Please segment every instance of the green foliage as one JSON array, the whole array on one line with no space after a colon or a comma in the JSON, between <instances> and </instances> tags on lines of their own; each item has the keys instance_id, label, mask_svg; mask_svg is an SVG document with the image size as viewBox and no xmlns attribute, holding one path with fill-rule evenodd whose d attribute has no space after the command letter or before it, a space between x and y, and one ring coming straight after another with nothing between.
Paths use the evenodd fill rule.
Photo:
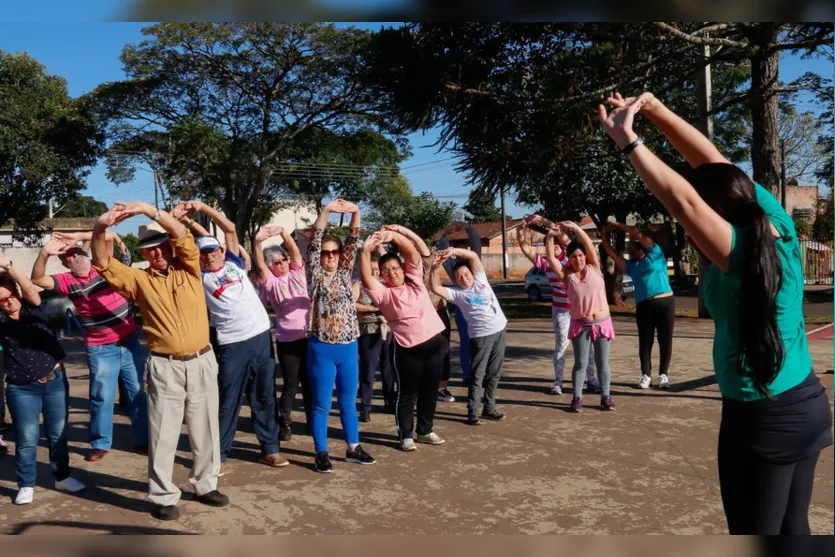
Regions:
<instances>
[{"instance_id":1,"label":"green foliage","mask_svg":"<svg viewBox=\"0 0 835 557\"><path fill-rule=\"evenodd\" d=\"M468 202L463 207L469 214L465 221L472 223L480 223L501 221L502 216L500 207L496 207L496 196L477 189L470 192Z\"/></svg>"},{"instance_id":2,"label":"green foliage","mask_svg":"<svg viewBox=\"0 0 835 557\"><path fill-rule=\"evenodd\" d=\"M131 233L121 236L122 240L129 250L133 262L139 262L145 260L136 248L139 242L138 237ZM118 247L114 246L114 250L118 250Z\"/></svg>"},{"instance_id":3,"label":"green foliage","mask_svg":"<svg viewBox=\"0 0 835 557\"><path fill-rule=\"evenodd\" d=\"M0 226L13 221L17 238L26 241L35 241L40 235L37 231L41 222L47 215L47 202L52 197L59 206L85 187L84 179L94 164L102 138L89 106L85 102L72 99L67 92L65 79L47 73L43 65L25 54L10 54L0 51Z\"/></svg>"},{"instance_id":4,"label":"green foliage","mask_svg":"<svg viewBox=\"0 0 835 557\"><path fill-rule=\"evenodd\" d=\"M798 237L802 239L804 238L808 238L812 233L813 226L809 219L796 213L792 213L792 218Z\"/></svg>"},{"instance_id":5,"label":"green foliage","mask_svg":"<svg viewBox=\"0 0 835 557\"><path fill-rule=\"evenodd\" d=\"M820 196L818 200L817 213L812 229L812 236L818 240L823 241L832 242L835 229L835 220L833 217L833 191L831 187L826 196Z\"/></svg>"},{"instance_id":6,"label":"green foliage","mask_svg":"<svg viewBox=\"0 0 835 557\"><path fill-rule=\"evenodd\" d=\"M90 196L79 196L69 200L60 210L56 216L70 218L74 217L89 218L95 218L109 210L105 203L97 200Z\"/></svg>"},{"instance_id":7,"label":"green foliage","mask_svg":"<svg viewBox=\"0 0 835 557\"><path fill-rule=\"evenodd\" d=\"M139 164L156 167L170 198L196 197L216 202L235 223L242 237L270 216L258 209L266 204L302 198L321 206L322 198L333 195L364 196L364 188L380 175L396 176L395 165L409 155L407 143L397 135L389 139L387 122L376 110L377 100L357 82L363 63L359 53L368 39L368 32L319 23L168 23L153 24L142 31L149 39L123 50L122 61L128 80L101 85L94 93L113 140L107 161L112 179L128 181Z\"/></svg>"},{"instance_id":8,"label":"green foliage","mask_svg":"<svg viewBox=\"0 0 835 557\"><path fill-rule=\"evenodd\" d=\"M409 228L426 240L431 239L435 234L448 226L452 221L456 207L455 203L441 201L426 191L415 197L407 180L401 176L394 180L389 180L376 183L375 188L368 202L370 210L366 215L365 222L375 229L387 224L398 224Z\"/></svg>"}]
</instances>

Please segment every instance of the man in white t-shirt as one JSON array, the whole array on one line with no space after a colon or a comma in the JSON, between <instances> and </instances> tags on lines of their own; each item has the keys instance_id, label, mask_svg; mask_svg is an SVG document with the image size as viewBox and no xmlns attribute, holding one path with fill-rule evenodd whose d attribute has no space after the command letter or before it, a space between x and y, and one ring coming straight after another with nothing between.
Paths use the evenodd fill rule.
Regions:
<instances>
[{"instance_id":1,"label":"man in white t-shirt","mask_svg":"<svg viewBox=\"0 0 835 557\"><path fill-rule=\"evenodd\" d=\"M260 462L272 467L284 467L290 463L279 455L278 427L275 417L275 365L271 351L272 342L269 317L252 283L248 278L243 259L239 257L239 242L234 224L219 212L198 200L179 203L173 214L182 220L189 212L205 213L224 232L226 244L224 248L214 236L202 236L197 239L206 301L211 325L216 331L218 348L219 376L219 418L221 463L225 463L235 435L243 390L248 387L247 395L252 411L255 433L261 445Z\"/></svg>"},{"instance_id":2,"label":"man in white t-shirt","mask_svg":"<svg viewBox=\"0 0 835 557\"><path fill-rule=\"evenodd\" d=\"M470 384L468 394L468 425L478 425L482 423L479 417L483 394L485 403L481 418L501 421L505 416L496 406L496 394L505 352L507 320L489 283L480 260L474 251L450 248L439 253L433 266L437 269L447 258L458 257L459 263L452 269L456 286L452 288L441 287L437 274L433 271L430 275L431 290L459 308L467 323L471 353L471 367L473 380Z\"/></svg>"}]
</instances>

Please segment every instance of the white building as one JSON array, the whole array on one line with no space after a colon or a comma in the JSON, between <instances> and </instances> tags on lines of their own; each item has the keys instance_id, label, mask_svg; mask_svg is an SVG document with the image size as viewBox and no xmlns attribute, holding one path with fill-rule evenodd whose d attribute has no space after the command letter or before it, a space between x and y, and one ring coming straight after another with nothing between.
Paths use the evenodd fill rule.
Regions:
<instances>
[{"instance_id":1,"label":"white building","mask_svg":"<svg viewBox=\"0 0 835 557\"><path fill-rule=\"evenodd\" d=\"M29 276L36 260L41 247L49 240L52 232L43 233L37 246L27 247L21 242L13 240L13 230L11 225L0 227L0 244L4 257L9 259ZM76 232L93 230L96 218L54 218L43 221L43 228L58 232ZM47 262L46 274L55 274L67 271L61 264L57 257L51 257Z\"/></svg>"}]
</instances>

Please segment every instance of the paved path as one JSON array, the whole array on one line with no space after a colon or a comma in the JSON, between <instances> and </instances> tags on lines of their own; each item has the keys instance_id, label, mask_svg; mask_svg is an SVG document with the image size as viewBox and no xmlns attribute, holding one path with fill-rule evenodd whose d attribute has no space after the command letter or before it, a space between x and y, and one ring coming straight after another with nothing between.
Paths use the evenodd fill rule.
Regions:
<instances>
[{"instance_id":1,"label":"paved path","mask_svg":"<svg viewBox=\"0 0 835 557\"><path fill-rule=\"evenodd\" d=\"M393 416L377 413L370 424L362 424L362 443L379 459L376 466L365 467L342 462L343 447L337 415L331 416L330 449L336 457L334 474L318 475L311 468L313 441L300 433L281 449L293 465L277 471L256 463L258 447L245 409L228 473L219 486L233 501L228 509L211 509L184 497L179 522L162 524L148 516L146 458L129 452L127 418L117 416L115 450L102 463L86 463L87 373L78 344L67 344L72 353L69 369L72 395L70 414L71 461L79 478L91 487L77 496L52 491L45 447L39 450L39 483L34 504L17 508L9 501L15 491L13 455L0 459L0 532L34 534L83 532L249 534L277 533L382 534L605 534L725 534L714 458L720 407L718 389L711 379L711 323L686 318L678 321L672 373L674 392L640 391L633 387L639 373L635 327L630 319L619 319L612 353L614 413L603 413L591 407L579 416L565 412L571 396L551 397L542 392L552 382L552 334L548 321L511 323L499 404L509 415L505 421L474 428L464 425L464 403L439 404L435 428L449 443L406 454L397 450ZM821 455L810 517L814 533L833 534L833 449L829 448ZM175 480L187 495L190 490L188 474L191 461L185 429L175 467ZM817 369L832 369L832 341L811 340L810 344ZM832 399L832 375L821 375ZM465 393L456 380L451 389L457 397Z\"/></svg>"}]
</instances>

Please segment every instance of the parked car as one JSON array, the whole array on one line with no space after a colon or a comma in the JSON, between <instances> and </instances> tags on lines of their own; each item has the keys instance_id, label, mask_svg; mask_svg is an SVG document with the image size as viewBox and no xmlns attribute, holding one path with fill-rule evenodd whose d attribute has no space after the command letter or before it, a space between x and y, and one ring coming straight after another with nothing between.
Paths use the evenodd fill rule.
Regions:
<instances>
[{"instance_id":1,"label":"parked car","mask_svg":"<svg viewBox=\"0 0 835 557\"><path fill-rule=\"evenodd\" d=\"M551 287L545 272L536 267L532 267L525 276L525 290L529 300L535 302L551 299ZM634 285L630 276L624 273L622 277L622 289L624 300L634 292Z\"/></svg>"}]
</instances>

